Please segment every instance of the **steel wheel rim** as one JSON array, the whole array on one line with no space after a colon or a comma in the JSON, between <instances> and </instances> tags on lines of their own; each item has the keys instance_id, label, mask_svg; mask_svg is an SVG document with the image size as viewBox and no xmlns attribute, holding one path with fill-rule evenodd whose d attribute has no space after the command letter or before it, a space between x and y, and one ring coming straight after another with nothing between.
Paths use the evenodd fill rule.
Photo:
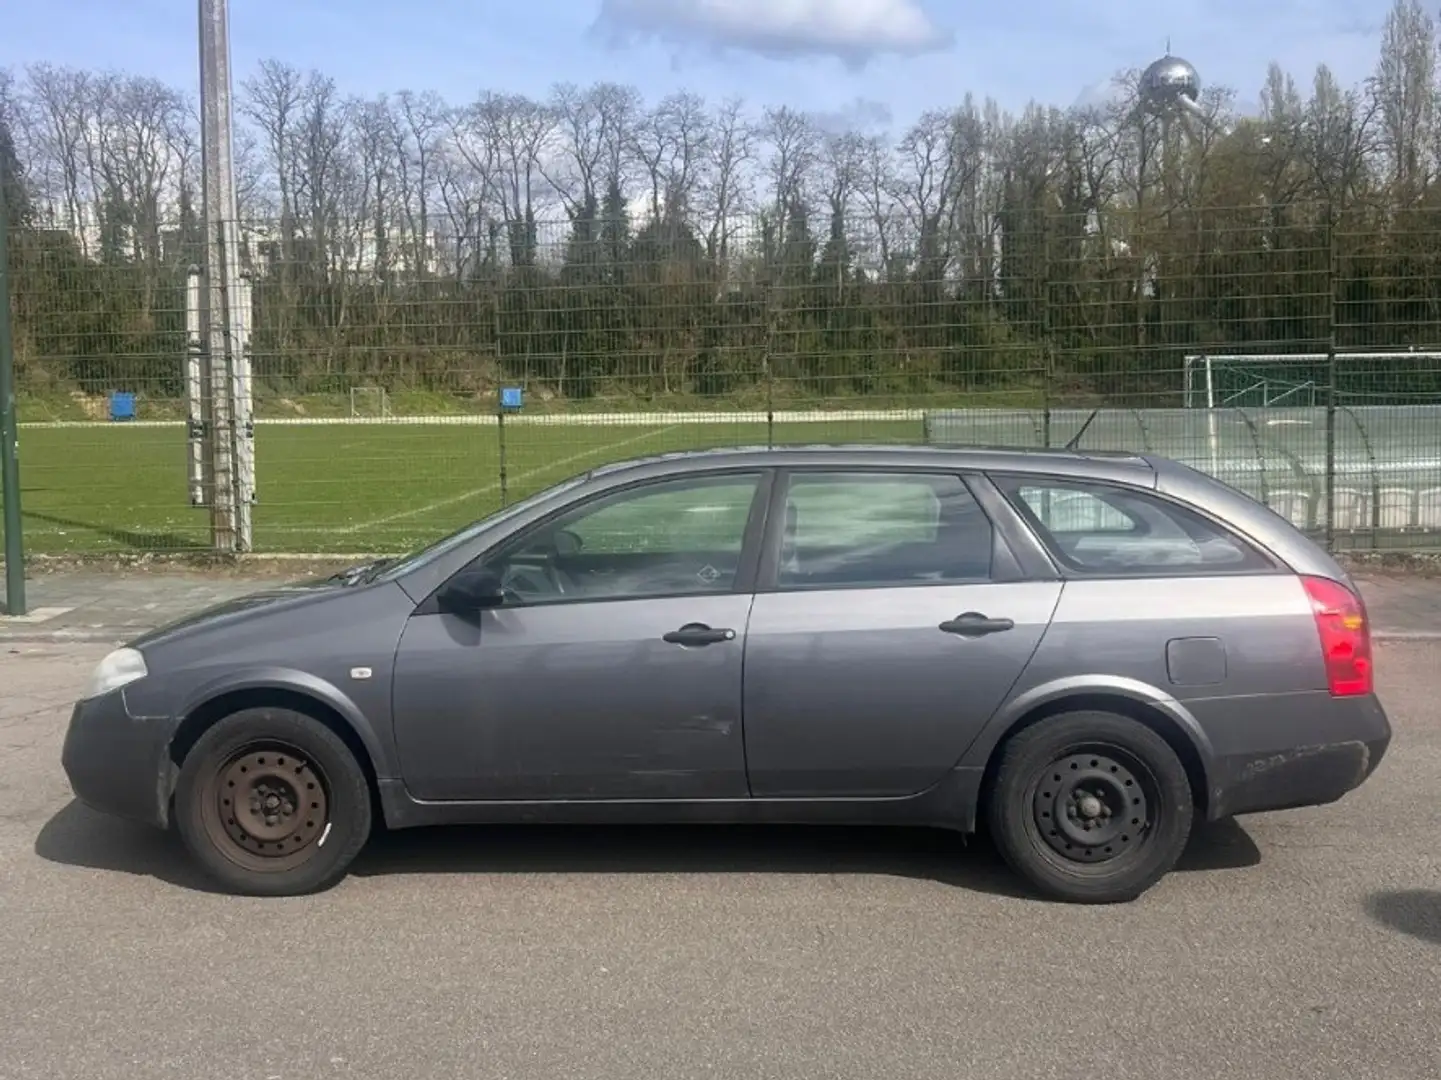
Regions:
<instances>
[{"instance_id":1,"label":"steel wheel rim","mask_svg":"<svg viewBox=\"0 0 1441 1080\"><path fill-rule=\"evenodd\" d=\"M327 837L330 824L330 788L322 768L310 756L291 744L271 742L244 746L228 756L213 772L201 795L201 813L207 836L228 858L247 869L259 872L282 872L310 860Z\"/></svg>"},{"instance_id":2,"label":"steel wheel rim","mask_svg":"<svg viewBox=\"0 0 1441 1080\"><path fill-rule=\"evenodd\" d=\"M1055 756L1039 774L1032 793L1029 824L1051 854L1076 867L1103 869L1120 860L1133 858L1149 844L1161 806L1159 787L1151 770L1133 754L1116 745L1101 744L1070 748Z\"/></svg>"}]
</instances>

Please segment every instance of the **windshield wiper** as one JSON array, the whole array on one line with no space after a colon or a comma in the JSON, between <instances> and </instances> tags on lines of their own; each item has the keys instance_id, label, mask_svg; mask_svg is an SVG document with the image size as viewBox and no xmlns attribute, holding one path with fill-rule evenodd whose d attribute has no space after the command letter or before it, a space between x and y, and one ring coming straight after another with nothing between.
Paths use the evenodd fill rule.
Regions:
<instances>
[{"instance_id":1,"label":"windshield wiper","mask_svg":"<svg viewBox=\"0 0 1441 1080\"><path fill-rule=\"evenodd\" d=\"M336 582L347 586L351 585L367 583L388 566L395 561L393 557L386 557L344 569L333 574L324 580L331 582Z\"/></svg>"},{"instance_id":2,"label":"windshield wiper","mask_svg":"<svg viewBox=\"0 0 1441 1080\"><path fill-rule=\"evenodd\" d=\"M368 564L360 578L360 583L368 583L376 579L379 574L396 562L396 557L385 557Z\"/></svg>"}]
</instances>

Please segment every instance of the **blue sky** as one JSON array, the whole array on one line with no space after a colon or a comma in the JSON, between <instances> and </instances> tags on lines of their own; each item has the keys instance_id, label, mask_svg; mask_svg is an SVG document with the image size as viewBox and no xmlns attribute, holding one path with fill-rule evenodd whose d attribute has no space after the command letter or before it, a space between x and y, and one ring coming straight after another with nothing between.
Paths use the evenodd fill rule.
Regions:
<instances>
[{"instance_id":1,"label":"blue sky","mask_svg":"<svg viewBox=\"0 0 1441 1080\"><path fill-rule=\"evenodd\" d=\"M328 72L345 91L363 94L403 88L434 89L453 101L469 99L481 88L543 96L558 79L583 83L606 79L635 84L651 99L683 87L716 99L737 94L758 105L787 103L810 111L905 122L925 108L955 104L967 90L1017 110L1030 98L1067 106L1126 66L1141 66L1162 53L1167 40L1211 82L1233 86L1242 100L1256 100L1268 61L1278 59L1306 90L1316 63L1327 62L1345 86L1370 75L1389 0L945 0L320 0L231 0L232 49L238 76L266 56ZM0 66L19 67L35 61L152 74L189 89L196 83L196 0L50 0L8 4L0 30Z\"/></svg>"}]
</instances>

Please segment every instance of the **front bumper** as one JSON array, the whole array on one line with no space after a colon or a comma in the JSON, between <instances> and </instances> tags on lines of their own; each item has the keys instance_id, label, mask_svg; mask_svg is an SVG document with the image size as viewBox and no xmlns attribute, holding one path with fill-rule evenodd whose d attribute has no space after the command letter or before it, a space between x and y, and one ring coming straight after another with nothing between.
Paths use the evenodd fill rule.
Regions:
<instances>
[{"instance_id":1,"label":"front bumper","mask_svg":"<svg viewBox=\"0 0 1441 1080\"><path fill-rule=\"evenodd\" d=\"M164 828L168 825L169 794L173 785L173 767L167 751L174 724L169 719L133 718L126 707L123 689L99 697L78 702L73 709L60 758L75 797L92 809Z\"/></svg>"},{"instance_id":2,"label":"front bumper","mask_svg":"<svg viewBox=\"0 0 1441 1080\"><path fill-rule=\"evenodd\" d=\"M1391 728L1384 710L1374 695L1349 698L1306 695L1305 709L1294 712L1283 705L1260 730L1272 731L1274 739L1236 738L1217 742L1208 817L1213 820L1240 814L1290 809L1332 803L1360 786L1373 774L1385 756L1391 740ZM1274 738L1286 732L1288 738Z\"/></svg>"}]
</instances>

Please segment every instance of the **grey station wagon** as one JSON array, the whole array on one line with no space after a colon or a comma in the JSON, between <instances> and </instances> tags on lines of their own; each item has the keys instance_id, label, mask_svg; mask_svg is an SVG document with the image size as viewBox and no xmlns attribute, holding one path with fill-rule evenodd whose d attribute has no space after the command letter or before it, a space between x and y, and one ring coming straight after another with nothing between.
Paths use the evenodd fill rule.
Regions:
<instances>
[{"instance_id":1,"label":"grey station wagon","mask_svg":"<svg viewBox=\"0 0 1441 1080\"><path fill-rule=\"evenodd\" d=\"M1079 902L1134 899L1175 865L1196 820L1331 802L1361 784L1377 767L1390 741L1389 721L1375 695L1366 608L1345 572L1313 542L1258 502L1181 464L1155 457L1076 452L884 447L800 447L681 453L601 467L502 510L410 556L247 597L146 635L102 660L70 723L62 760L77 797L94 808L178 830L195 859L228 890L281 896L319 890L340 880L380 819L391 829L446 823L597 821L887 823L989 831L1007 862L1044 895Z\"/></svg>"}]
</instances>

